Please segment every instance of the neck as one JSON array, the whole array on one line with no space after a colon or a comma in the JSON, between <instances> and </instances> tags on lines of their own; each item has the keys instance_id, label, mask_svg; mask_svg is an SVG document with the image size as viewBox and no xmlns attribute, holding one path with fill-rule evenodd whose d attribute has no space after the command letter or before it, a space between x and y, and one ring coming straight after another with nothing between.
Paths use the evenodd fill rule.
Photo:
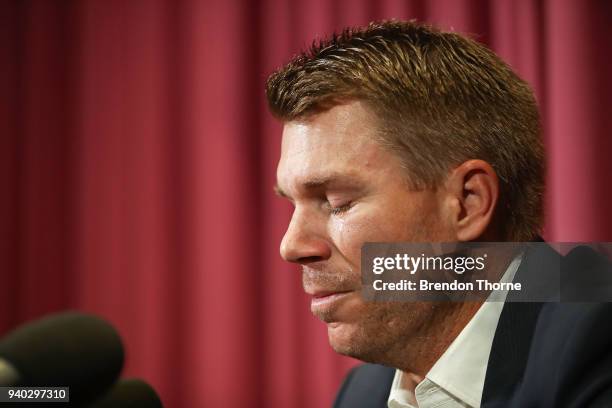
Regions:
<instances>
[{"instance_id":1,"label":"neck","mask_svg":"<svg viewBox=\"0 0 612 408\"><path fill-rule=\"evenodd\" d=\"M404 345L402 352L395 354L398 358L391 365L403 371L403 387L408 390L414 392L414 389L425 376L463 329L481 306L483 302L443 303L437 305L436 312L432 316L432 320L422 335L416 337L408 344Z\"/></svg>"},{"instance_id":2,"label":"neck","mask_svg":"<svg viewBox=\"0 0 612 408\"><path fill-rule=\"evenodd\" d=\"M390 365L402 371L402 388L414 393L415 388L425 377L430 370L473 317L484 302L484 299L480 301L437 303L427 325L423 329L420 335L413 338L407 343L402 345L402 349L394 355L394 360ZM488 276L493 279L499 279L507 268L511 260L517 254L506 249L498 250L494 246L490 252L497 261L489 266Z\"/></svg>"}]
</instances>

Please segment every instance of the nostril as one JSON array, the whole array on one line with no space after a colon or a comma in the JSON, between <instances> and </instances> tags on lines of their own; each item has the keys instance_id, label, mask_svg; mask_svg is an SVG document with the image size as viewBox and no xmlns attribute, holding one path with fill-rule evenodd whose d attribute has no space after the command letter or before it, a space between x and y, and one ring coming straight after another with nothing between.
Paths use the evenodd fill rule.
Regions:
<instances>
[{"instance_id":1,"label":"nostril","mask_svg":"<svg viewBox=\"0 0 612 408\"><path fill-rule=\"evenodd\" d=\"M324 259L320 256L307 256L299 258L297 262L301 263L302 264L307 264L311 263L318 262L322 261Z\"/></svg>"},{"instance_id":2,"label":"nostril","mask_svg":"<svg viewBox=\"0 0 612 408\"><path fill-rule=\"evenodd\" d=\"M280 248L281 257L288 262L304 264L322 261L328 259L331 254L331 250L325 236L319 233L319 229L314 229L312 223L308 224L305 223L305 218L294 215L289 227L282 240ZM321 231L324 228L320 227Z\"/></svg>"}]
</instances>

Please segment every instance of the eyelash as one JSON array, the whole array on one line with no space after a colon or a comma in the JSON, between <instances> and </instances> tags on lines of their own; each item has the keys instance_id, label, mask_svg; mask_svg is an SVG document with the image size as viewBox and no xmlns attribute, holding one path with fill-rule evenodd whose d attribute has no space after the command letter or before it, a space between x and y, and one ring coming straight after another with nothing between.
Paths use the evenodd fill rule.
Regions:
<instances>
[{"instance_id":1,"label":"eyelash","mask_svg":"<svg viewBox=\"0 0 612 408\"><path fill-rule=\"evenodd\" d=\"M351 208L352 204L350 201L349 203L336 207L331 207L331 206L328 202L328 204L330 207L330 212L335 215L338 215L343 213L347 211Z\"/></svg>"}]
</instances>

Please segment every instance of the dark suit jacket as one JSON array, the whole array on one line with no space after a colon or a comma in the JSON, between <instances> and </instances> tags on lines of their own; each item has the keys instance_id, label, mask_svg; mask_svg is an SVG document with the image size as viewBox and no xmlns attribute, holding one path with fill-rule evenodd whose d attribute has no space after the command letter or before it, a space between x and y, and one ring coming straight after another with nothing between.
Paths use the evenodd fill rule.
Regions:
<instances>
[{"instance_id":1,"label":"dark suit jacket","mask_svg":"<svg viewBox=\"0 0 612 408\"><path fill-rule=\"evenodd\" d=\"M517 272L515 280L528 283L524 286L537 291L540 299L543 293L562 302L505 302L494 338L485 380L482 402L482 408L509 407L525 408L534 407L612 407L612 303L579 303L570 301L590 299L602 300L609 296L612 279L609 263L590 249L581 246L562 259L551 249L540 246L537 253L527 253ZM334 408L386 408L395 369L373 364L365 364L352 370L345 379L334 404ZM550 263L563 266L561 277L543 265ZM533 276L538 276L537 282L531 282Z\"/></svg>"}]
</instances>

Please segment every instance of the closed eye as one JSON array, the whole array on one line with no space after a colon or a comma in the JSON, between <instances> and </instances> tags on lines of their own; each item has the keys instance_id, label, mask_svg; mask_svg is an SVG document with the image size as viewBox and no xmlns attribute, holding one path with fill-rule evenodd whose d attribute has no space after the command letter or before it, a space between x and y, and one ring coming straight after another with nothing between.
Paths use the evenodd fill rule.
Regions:
<instances>
[{"instance_id":1,"label":"closed eye","mask_svg":"<svg viewBox=\"0 0 612 408\"><path fill-rule=\"evenodd\" d=\"M331 204L328 204L330 209L330 212L335 215L339 215L348 211L352 206L352 202L348 202L348 203L338 206L333 207Z\"/></svg>"}]
</instances>

